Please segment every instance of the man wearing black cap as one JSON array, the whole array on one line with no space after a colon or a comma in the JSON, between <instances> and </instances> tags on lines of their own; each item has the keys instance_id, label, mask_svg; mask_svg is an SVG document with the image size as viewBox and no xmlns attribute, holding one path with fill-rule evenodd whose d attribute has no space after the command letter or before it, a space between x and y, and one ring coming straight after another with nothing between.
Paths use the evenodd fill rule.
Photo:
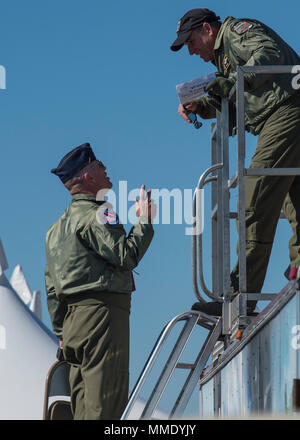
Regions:
<instances>
[{"instance_id":1,"label":"man wearing black cap","mask_svg":"<svg viewBox=\"0 0 300 440\"><path fill-rule=\"evenodd\" d=\"M176 52L186 45L190 55L198 55L206 62L212 62L216 67L219 74L216 79L210 82L205 89L208 95L178 108L179 113L187 122L192 123L186 114L191 112L196 113L204 119L216 118L216 108L220 110L220 100L227 97L235 83L237 66L280 65L300 66L300 56L270 28L257 20L228 17L221 23L215 13L207 9L194 9L187 12L178 23L176 39L170 49ZM250 166L256 168L268 168L277 167L281 168L300 167L300 95L292 74L274 74L262 75L249 73L245 75L245 122L247 130L255 135L259 135L258 144ZM292 274L300 264L300 224L298 220L300 213L300 177L288 176L275 177L263 176L247 176L246 181L246 252L247 274L247 292L260 293L264 281L277 224L282 207L292 227L293 235L289 245ZM232 297L238 293L239 276L237 263L231 274ZM208 303L207 313L220 314L222 304ZM253 311L256 302L248 302L248 312ZM230 119L230 125L235 121L235 107Z\"/></svg>"},{"instance_id":2,"label":"man wearing black cap","mask_svg":"<svg viewBox=\"0 0 300 440\"><path fill-rule=\"evenodd\" d=\"M112 185L102 162L97 160L89 144L86 143L70 151L51 172L59 177L72 196L72 201L58 221L49 228L46 237L46 249L47 265L45 274L48 308L54 332L63 348L64 357L70 364L71 407L74 419L119 419L126 405L128 397L129 369L129 320L131 292L135 290L132 272L145 253L153 237L153 228L151 222L155 215L156 208L150 199L151 189L145 194L145 186L141 186L140 199L136 203L136 211L139 218L138 223L133 226L128 236L120 223L117 215L104 200L105 195Z\"/></svg>"}]
</instances>

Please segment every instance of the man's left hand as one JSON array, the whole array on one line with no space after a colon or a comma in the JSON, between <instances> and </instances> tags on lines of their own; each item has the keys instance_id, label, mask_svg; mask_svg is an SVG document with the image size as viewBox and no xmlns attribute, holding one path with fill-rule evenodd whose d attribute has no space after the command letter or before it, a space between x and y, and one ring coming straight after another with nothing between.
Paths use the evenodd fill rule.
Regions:
<instances>
[{"instance_id":1,"label":"man's left hand","mask_svg":"<svg viewBox=\"0 0 300 440\"><path fill-rule=\"evenodd\" d=\"M208 94L214 96L218 96L222 98L224 98L228 97L230 91L234 85L235 84L235 80L231 78L219 77L217 77L217 78L209 83L205 88L205 92L208 92Z\"/></svg>"}]
</instances>

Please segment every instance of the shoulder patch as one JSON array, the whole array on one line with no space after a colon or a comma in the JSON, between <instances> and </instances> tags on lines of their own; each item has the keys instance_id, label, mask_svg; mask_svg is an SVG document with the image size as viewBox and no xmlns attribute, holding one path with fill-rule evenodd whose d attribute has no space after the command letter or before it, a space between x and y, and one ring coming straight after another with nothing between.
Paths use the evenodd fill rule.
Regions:
<instances>
[{"instance_id":1,"label":"shoulder patch","mask_svg":"<svg viewBox=\"0 0 300 440\"><path fill-rule=\"evenodd\" d=\"M253 23L250 23L246 21L241 21L237 23L233 26L233 29L236 33L240 35L245 33L254 26Z\"/></svg>"},{"instance_id":2,"label":"shoulder patch","mask_svg":"<svg viewBox=\"0 0 300 440\"><path fill-rule=\"evenodd\" d=\"M110 209L106 209L103 213L103 223L106 224L115 225L119 224L119 218L117 214L112 210Z\"/></svg>"}]
</instances>

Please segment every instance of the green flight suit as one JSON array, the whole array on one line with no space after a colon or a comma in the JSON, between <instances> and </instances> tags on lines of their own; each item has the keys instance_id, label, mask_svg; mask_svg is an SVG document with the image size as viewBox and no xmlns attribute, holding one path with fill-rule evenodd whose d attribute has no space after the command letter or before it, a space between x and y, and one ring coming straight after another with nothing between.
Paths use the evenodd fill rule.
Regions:
<instances>
[{"instance_id":1,"label":"green flight suit","mask_svg":"<svg viewBox=\"0 0 300 440\"><path fill-rule=\"evenodd\" d=\"M255 135L259 135L258 144L250 166L255 168L300 167L300 93L292 86L293 74L271 74L267 75L247 74L245 78L245 119L246 129ZM260 292L263 284L278 220L282 206L292 227L293 235L290 241L290 251L291 267L300 266L300 233L298 220L300 212L299 177L267 177L247 176L246 181L246 253L247 275L247 292ZM237 66L276 65L300 65L300 58L292 48L286 43L271 29L257 20L228 17L221 26L214 46L215 64L219 72L226 77L235 79ZM215 109L209 97L203 97L198 104L198 114L204 118L215 117ZM232 295L238 293L238 264L231 273ZM254 302L249 304L250 309L256 306ZM234 118L231 111L230 126Z\"/></svg>"},{"instance_id":2,"label":"green flight suit","mask_svg":"<svg viewBox=\"0 0 300 440\"><path fill-rule=\"evenodd\" d=\"M45 274L48 308L54 332L57 337L63 340L63 350L65 359L71 364L70 378L72 411L75 419L119 419L124 409L128 398L129 368L129 320L131 293L135 289L132 271L138 264L145 253L153 237L153 228L146 218L140 217L127 236L124 228L119 222L115 213L93 197L85 194L77 194L72 197L72 201L59 220L50 227L46 236L46 250L47 264Z\"/></svg>"}]
</instances>

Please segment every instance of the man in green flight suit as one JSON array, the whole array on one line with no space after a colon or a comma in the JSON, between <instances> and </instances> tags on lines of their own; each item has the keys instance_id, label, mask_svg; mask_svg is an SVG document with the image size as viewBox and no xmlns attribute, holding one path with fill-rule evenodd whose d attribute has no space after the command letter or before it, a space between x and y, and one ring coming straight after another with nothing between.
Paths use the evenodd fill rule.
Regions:
<instances>
[{"instance_id":1,"label":"man in green flight suit","mask_svg":"<svg viewBox=\"0 0 300 440\"><path fill-rule=\"evenodd\" d=\"M104 196L112 186L103 163L97 160L89 143L77 147L64 156L57 168L50 170L59 177L72 196L72 201L57 222L50 227L46 236L46 250L47 264L45 274L48 308L54 331L63 349L64 357L70 364L71 407L74 419L120 419L128 399L129 369L129 321L131 294L135 289L132 271L143 257L149 246L153 236L152 222L156 212L156 207L151 200L151 189L145 195L145 185L141 186L140 199L135 203L138 221L132 228L128 236L119 221L118 216L104 200Z\"/></svg>"},{"instance_id":2,"label":"man in green flight suit","mask_svg":"<svg viewBox=\"0 0 300 440\"><path fill-rule=\"evenodd\" d=\"M219 75L206 86L208 95L178 108L179 113L189 124L188 112L196 113L205 120L216 117L216 102L227 96L235 83L237 66L278 65L300 66L300 57L277 33L264 24L256 20L250 19L227 17L222 24L219 16L209 9L194 9L187 12L178 23L177 36L170 49L176 52L186 45L190 55L198 55L206 62L212 62L217 68ZM259 135L257 148L251 162L250 168L267 168L278 167L283 168L300 167L300 95L292 74L261 75L247 74L245 78L245 122L247 130L255 135ZM290 176L247 176L246 181L246 251L247 293L257 293L261 292L269 260L277 224L282 207L292 227L293 235L289 244L291 267L290 277L294 276L296 270L300 265L300 226L299 222L300 208L300 177ZM238 292L239 286L238 263L231 273L231 293L233 298ZM221 315L222 304L212 302L201 308L207 313ZM254 301L248 301L248 313L252 312L256 305Z\"/></svg>"}]
</instances>

